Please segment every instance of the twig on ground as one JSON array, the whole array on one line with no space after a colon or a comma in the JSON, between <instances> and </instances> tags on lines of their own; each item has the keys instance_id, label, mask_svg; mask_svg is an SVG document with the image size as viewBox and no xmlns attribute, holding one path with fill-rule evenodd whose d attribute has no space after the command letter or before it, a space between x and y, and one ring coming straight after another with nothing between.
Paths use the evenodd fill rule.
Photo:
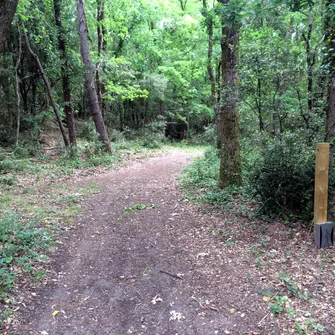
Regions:
<instances>
[{"instance_id":1,"label":"twig on ground","mask_svg":"<svg viewBox=\"0 0 335 335\"><path fill-rule=\"evenodd\" d=\"M177 274L173 274L165 271L164 270L160 270L160 272L168 275L174 278L179 279L183 279L183 277Z\"/></svg>"},{"instance_id":2,"label":"twig on ground","mask_svg":"<svg viewBox=\"0 0 335 335\"><path fill-rule=\"evenodd\" d=\"M257 325L260 326L262 322L266 319L271 312L270 310L262 319L260 322L259 321Z\"/></svg>"}]
</instances>

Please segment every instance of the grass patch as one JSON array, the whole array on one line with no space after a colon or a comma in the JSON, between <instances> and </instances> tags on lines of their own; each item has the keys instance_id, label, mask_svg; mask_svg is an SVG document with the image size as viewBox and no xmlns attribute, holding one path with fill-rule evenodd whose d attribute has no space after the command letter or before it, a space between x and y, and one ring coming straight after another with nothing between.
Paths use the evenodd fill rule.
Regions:
<instances>
[{"instance_id":1,"label":"grass patch","mask_svg":"<svg viewBox=\"0 0 335 335\"><path fill-rule=\"evenodd\" d=\"M136 204L129 207L123 209L123 213L126 214L127 214L133 211L137 210L154 209L157 207L153 204L148 205L142 204Z\"/></svg>"},{"instance_id":2,"label":"grass patch","mask_svg":"<svg viewBox=\"0 0 335 335\"><path fill-rule=\"evenodd\" d=\"M37 271L34 266L35 262L40 262L48 249L54 242L54 240L46 229L42 229L39 221L35 219L31 220L26 219L14 213L9 213L6 217L0 221L0 239L1 243L0 248L0 298L4 298L13 288L13 284L17 274L24 272L30 273L32 274Z\"/></svg>"}]
</instances>

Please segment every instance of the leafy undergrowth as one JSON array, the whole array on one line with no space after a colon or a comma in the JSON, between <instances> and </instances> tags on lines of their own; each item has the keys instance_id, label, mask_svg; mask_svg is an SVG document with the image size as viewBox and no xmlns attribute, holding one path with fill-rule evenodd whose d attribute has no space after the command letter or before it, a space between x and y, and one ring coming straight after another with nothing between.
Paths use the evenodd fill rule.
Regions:
<instances>
[{"instance_id":1,"label":"leafy undergrowth","mask_svg":"<svg viewBox=\"0 0 335 335\"><path fill-rule=\"evenodd\" d=\"M219 160L217 154L212 152L197 160L183 172L180 178L180 182L185 192L185 200L197 203L203 211L211 215L213 219L202 233L212 235L214 239L219 239L222 244L223 251L230 260L241 259L248 260L249 268L240 269L241 276L255 276L259 278L259 289L258 297L260 306L266 305L268 311L258 325L261 334L264 326L271 326L274 334L335 334L334 319L335 321L335 292L333 287L335 279L335 248L317 250L313 241L312 228L305 223L288 221L276 217L265 221L256 215L255 204L250 202L240 189L219 190L217 186L219 165Z\"/></svg>"},{"instance_id":2,"label":"leafy undergrowth","mask_svg":"<svg viewBox=\"0 0 335 335\"><path fill-rule=\"evenodd\" d=\"M49 184L64 180L71 179L78 176L87 176L127 164L130 161L143 158L159 152L163 150L162 148L151 149L141 146L137 141L121 141L113 144L111 154L102 153L100 145L89 143L84 148L78 151L60 152L53 152L53 155L40 155L33 158L17 159L13 156L5 157L0 155L0 192L11 190L16 187L22 188L40 184L42 185Z\"/></svg>"},{"instance_id":3,"label":"leafy undergrowth","mask_svg":"<svg viewBox=\"0 0 335 335\"><path fill-rule=\"evenodd\" d=\"M244 212L245 210L243 203L247 197L246 192L242 187L237 187L233 186L223 190L218 187L218 183L220 163L218 152L218 150L207 147L204 156L196 159L194 161L191 165L184 169L180 176L180 183L186 194L187 199L200 203L203 205L211 205L221 210L223 209L231 211L232 209Z\"/></svg>"},{"instance_id":4,"label":"leafy undergrowth","mask_svg":"<svg viewBox=\"0 0 335 335\"><path fill-rule=\"evenodd\" d=\"M57 186L24 188L20 189L16 188L0 195L0 311L0 324L6 325L11 322L11 312L20 302L13 292L16 286L33 285L41 280L46 271L46 264L48 260L47 253L51 251L57 247L57 238L61 232L73 228L73 218L82 211L80 202L92 194L99 192L98 186L94 184L88 184L85 188L71 187L60 182Z\"/></svg>"}]
</instances>

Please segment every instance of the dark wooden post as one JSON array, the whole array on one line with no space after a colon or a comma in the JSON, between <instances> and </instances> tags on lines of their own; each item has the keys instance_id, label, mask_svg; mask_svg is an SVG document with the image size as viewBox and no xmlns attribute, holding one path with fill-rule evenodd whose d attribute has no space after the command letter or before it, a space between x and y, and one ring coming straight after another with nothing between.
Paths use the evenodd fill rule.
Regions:
<instances>
[{"instance_id":1,"label":"dark wooden post","mask_svg":"<svg viewBox=\"0 0 335 335\"><path fill-rule=\"evenodd\" d=\"M329 143L318 143L316 147L316 157L315 180L314 210L314 233L316 246L319 248L325 248L333 246L334 223L330 222L327 222L327 213L328 191L329 158Z\"/></svg>"}]
</instances>

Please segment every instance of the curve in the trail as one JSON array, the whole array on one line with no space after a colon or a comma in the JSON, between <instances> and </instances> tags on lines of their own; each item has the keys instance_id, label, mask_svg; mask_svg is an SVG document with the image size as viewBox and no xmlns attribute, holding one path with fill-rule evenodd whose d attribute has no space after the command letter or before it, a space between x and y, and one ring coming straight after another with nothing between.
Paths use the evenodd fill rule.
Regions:
<instances>
[{"instance_id":1,"label":"curve in the trail","mask_svg":"<svg viewBox=\"0 0 335 335\"><path fill-rule=\"evenodd\" d=\"M197 213L181 196L177 183L177 177L182 168L194 157L195 153L176 150L162 157L157 157L96 178L94 182L101 185L101 192L83 203L85 210L77 219L76 228L65 234L62 246L52 257L52 271L47 285L39 289L38 294L20 314L18 334L79 335L127 334L190 335L225 334L229 328L233 334L242 334L251 328L249 321L242 323L226 310L237 299L244 299L244 293L233 297L230 292L236 285L232 273L236 264L227 263L220 251L214 260L207 261L210 240L200 237L198 229L208 218ZM208 283L218 281L220 296ZM242 259L240 266L247 266ZM53 311L60 311L54 316Z\"/></svg>"}]
</instances>

